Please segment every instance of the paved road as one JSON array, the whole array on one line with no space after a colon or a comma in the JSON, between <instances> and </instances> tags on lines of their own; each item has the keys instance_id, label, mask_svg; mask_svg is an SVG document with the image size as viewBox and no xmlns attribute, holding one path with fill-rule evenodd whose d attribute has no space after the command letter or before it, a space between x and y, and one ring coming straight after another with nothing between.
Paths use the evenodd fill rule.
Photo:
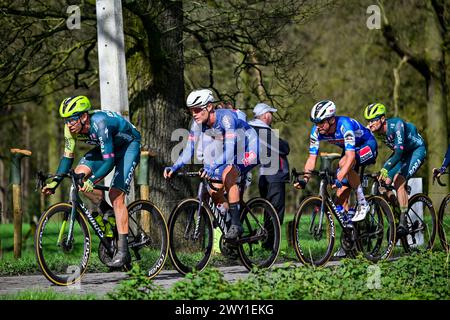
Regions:
<instances>
[{"instance_id":1,"label":"paved road","mask_svg":"<svg viewBox=\"0 0 450 320\"><path fill-rule=\"evenodd\" d=\"M24 290L51 290L68 294L95 294L98 296L103 296L107 293L112 291L116 287L120 281L128 278L127 274L123 272L112 272L108 273L89 273L84 275L81 282L69 287L62 287L54 285L41 275L18 276L4 277L0 277L0 295L17 293ZM154 278L155 284L168 288L184 277L174 270L164 270ZM224 279L230 282L245 278L250 274L244 266L231 266L218 268L224 275ZM340 262L329 262L328 265L334 265ZM301 263L295 263L297 266Z\"/></svg>"}]
</instances>

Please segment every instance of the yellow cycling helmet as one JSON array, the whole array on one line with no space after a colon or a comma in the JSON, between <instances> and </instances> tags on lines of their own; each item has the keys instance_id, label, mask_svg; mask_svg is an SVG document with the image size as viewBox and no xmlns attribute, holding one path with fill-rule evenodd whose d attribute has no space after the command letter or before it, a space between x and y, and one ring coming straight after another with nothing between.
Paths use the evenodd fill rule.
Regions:
<instances>
[{"instance_id":1,"label":"yellow cycling helmet","mask_svg":"<svg viewBox=\"0 0 450 320\"><path fill-rule=\"evenodd\" d=\"M91 104L88 98L84 96L73 96L63 100L60 105L59 110L60 116L64 118L70 117L75 114L83 112L85 112L91 109Z\"/></svg>"},{"instance_id":2,"label":"yellow cycling helmet","mask_svg":"<svg viewBox=\"0 0 450 320\"><path fill-rule=\"evenodd\" d=\"M366 120L370 120L381 117L381 116L385 116L386 112L386 108L383 104L379 103L375 103L368 105L365 109L364 113L364 117Z\"/></svg>"}]
</instances>

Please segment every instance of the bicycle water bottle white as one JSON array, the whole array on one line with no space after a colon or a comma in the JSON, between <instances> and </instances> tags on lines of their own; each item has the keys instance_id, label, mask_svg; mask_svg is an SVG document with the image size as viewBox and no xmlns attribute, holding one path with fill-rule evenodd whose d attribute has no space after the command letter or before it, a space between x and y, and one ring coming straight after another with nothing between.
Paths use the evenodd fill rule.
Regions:
<instances>
[{"instance_id":1,"label":"bicycle water bottle white","mask_svg":"<svg viewBox=\"0 0 450 320\"><path fill-rule=\"evenodd\" d=\"M354 207L350 208L348 212L347 213L347 221L350 222L352 221L352 219L354 216L356 212L356 208L352 208Z\"/></svg>"},{"instance_id":2,"label":"bicycle water bottle white","mask_svg":"<svg viewBox=\"0 0 450 320\"><path fill-rule=\"evenodd\" d=\"M224 203L220 203L216 205L216 207L219 211L222 216L225 216L227 212L227 210L223 204Z\"/></svg>"}]
</instances>

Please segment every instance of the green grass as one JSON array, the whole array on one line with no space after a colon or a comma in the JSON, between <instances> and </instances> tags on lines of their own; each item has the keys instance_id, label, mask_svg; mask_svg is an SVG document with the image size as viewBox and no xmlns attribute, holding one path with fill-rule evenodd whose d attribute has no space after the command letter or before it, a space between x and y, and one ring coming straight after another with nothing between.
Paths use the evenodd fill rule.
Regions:
<instances>
[{"instance_id":1,"label":"green grass","mask_svg":"<svg viewBox=\"0 0 450 320\"><path fill-rule=\"evenodd\" d=\"M321 267L315 268L302 266L298 267L288 263L281 267L270 270L265 269L257 270L244 279L231 283L225 280L221 272L213 268L207 268L202 273L190 273L182 280L174 284L171 288L165 289L155 284L152 280L148 280L139 269L133 269L130 273L130 278L122 282L116 290L108 295L113 299L184 300L207 300L211 299L226 300L375 300L450 300L449 255L444 252L425 252L405 256L395 261L383 261L373 265L361 256L355 259L344 259L341 265L330 267Z\"/></svg>"},{"instance_id":2,"label":"green grass","mask_svg":"<svg viewBox=\"0 0 450 320\"><path fill-rule=\"evenodd\" d=\"M42 290L38 291L28 290L19 292L15 294L0 295L0 300L97 300L101 298L94 294L67 294L59 292L54 291L49 289L50 290Z\"/></svg>"}]
</instances>

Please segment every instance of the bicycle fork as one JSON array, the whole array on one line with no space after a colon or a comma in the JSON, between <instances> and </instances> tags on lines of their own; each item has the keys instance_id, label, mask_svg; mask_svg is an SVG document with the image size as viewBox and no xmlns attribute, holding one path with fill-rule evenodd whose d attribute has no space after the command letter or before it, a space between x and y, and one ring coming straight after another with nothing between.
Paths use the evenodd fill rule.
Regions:
<instances>
[{"instance_id":1,"label":"bicycle fork","mask_svg":"<svg viewBox=\"0 0 450 320\"><path fill-rule=\"evenodd\" d=\"M191 238L193 240L198 240L200 235L200 226L201 212L203 201L204 188L204 184L202 181L199 186L197 198L198 198L199 202L197 210L198 214L196 218L195 215L195 211L192 211L188 220L186 226L184 233L184 239L188 240L189 239L189 235L192 227L192 223L194 223L194 231Z\"/></svg>"}]
</instances>

